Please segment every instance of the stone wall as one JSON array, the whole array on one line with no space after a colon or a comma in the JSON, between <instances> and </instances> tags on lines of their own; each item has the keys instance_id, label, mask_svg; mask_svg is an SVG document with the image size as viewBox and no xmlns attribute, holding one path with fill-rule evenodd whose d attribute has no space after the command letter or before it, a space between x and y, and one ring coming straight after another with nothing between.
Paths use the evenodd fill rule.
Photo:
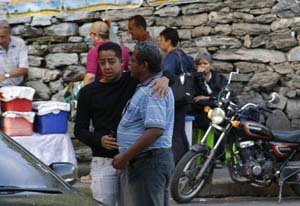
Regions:
<instances>
[{"instance_id":1,"label":"stone wall","mask_svg":"<svg viewBox=\"0 0 300 206\"><path fill-rule=\"evenodd\" d=\"M8 19L13 27L13 33L25 39L29 47L30 68L27 85L35 88L37 92L36 98L46 100L63 100L64 89L67 83L80 80L85 71L86 56L88 49L86 38L89 26L92 22L101 18L111 20L117 28L123 44L132 50L134 43L127 31L127 19L136 14L142 14L146 19L152 36L158 38L159 32L167 26L171 26L177 28L182 39L181 46L186 52L194 56L201 47L208 49L213 55L215 69L226 74L235 69L239 68L240 74L234 78L233 88L238 96L239 103L252 102L263 102L263 98L273 91L279 92L281 96L281 101L278 105L274 105L275 112L265 118L268 124L277 129L300 129L300 63L300 49L299 45L300 35L300 5L297 0L242 0L203 0L198 3L181 4L157 7L150 7L146 5L140 8L128 10L114 10L66 14L55 16L49 15ZM85 156L87 154L84 150L76 154ZM82 157L83 160L90 157Z\"/></svg>"},{"instance_id":2,"label":"stone wall","mask_svg":"<svg viewBox=\"0 0 300 206\"><path fill-rule=\"evenodd\" d=\"M281 105L275 105L275 109L280 109L267 120L273 128L281 129L300 128L300 112L298 108L300 91L300 65L298 61L300 57L299 41L300 37L300 6L297 0L267 0L263 1L257 0L203 0L198 3L181 4L157 7L144 6L136 9L114 10L67 14L14 18L9 20L13 27L13 33L25 39L29 47L30 68L27 85L36 88L36 98L46 100L63 100L64 89L67 83L80 80L85 71L86 55L89 48L86 39L90 23L99 19L110 19L116 28L123 44L132 50L134 43L127 31L127 21L130 16L137 14L144 15L149 25L148 29L154 37L158 38L159 32L167 26L171 26L177 28L182 39L181 46L186 52L194 56L199 48L207 48L213 55L215 69L224 73L228 73L234 69L239 68L240 73L235 79L234 87L240 103L249 102L262 102L264 97L272 91L278 91L282 96Z\"/></svg>"},{"instance_id":3,"label":"stone wall","mask_svg":"<svg viewBox=\"0 0 300 206\"><path fill-rule=\"evenodd\" d=\"M0 0L0 19L4 19L5 17L5 10L7 6L9 0Z\"/></svg>"}]
</instances>

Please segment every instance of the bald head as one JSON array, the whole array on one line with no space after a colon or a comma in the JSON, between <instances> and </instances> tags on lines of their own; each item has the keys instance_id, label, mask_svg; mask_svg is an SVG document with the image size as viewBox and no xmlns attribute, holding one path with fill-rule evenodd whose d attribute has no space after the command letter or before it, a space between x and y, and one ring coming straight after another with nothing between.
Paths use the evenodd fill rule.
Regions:
<instances>
[{"instance_id":1,"label":"bald head","mask_svg":"<svg viewBox=\"0 0 300 206\"><path fill-rule=\"evenodd\" d=\"M10 26L8 22L5 20L0 20L0 29L6 29L10 30Z\"/></svg>"},{"instance_id":2,"label":"bald head","mask_svg":"<svg viewBox=\"0 0 300 206\"><path fill-rule=\"evenodd\" d=\"M9 45L11 33L11 29L7 21L5 20L0 20L0 46L7 50Z\"/></svg>"}]
</instances>

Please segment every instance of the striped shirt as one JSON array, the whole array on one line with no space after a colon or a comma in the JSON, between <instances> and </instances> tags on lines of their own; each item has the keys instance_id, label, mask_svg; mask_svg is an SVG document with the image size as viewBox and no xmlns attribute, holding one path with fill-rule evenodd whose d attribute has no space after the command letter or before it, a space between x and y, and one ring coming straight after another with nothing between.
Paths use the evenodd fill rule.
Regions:
<instances>
[{"instance_id":1,"label":"striped shirt","mask_svg":"<svg viewBox=\"0 0 300 206\"><path fill-rule=\"evenodd\" d=\"M11 38L7 52L3 47L0 46L0 74L2 74L10 72L15 70L18 68L27 68L29 67L28 62L28 50L26 46L24 41L20 38L11 36ZM11 78L13 77L6 79L2 82L1 81L0 86L13 85L18 85L23 82L23 77L21 77Z\"/></svg>"},{"instance_id":2,"label":"striped shirt","mask_svg":"<svg viewBox=\"0 0 300 206\"><path fill-rule=\"evenodd\" d=\"M124 108L126 111L122 118L118 127L117 136L117 140L119 144L119 151L122 153L136 142L145 131L148 128L159 128L163 129L163 134L147 149L162 148L170 148L172 145L172 140L174 117L174 99L173 94L170 88L168 88L168 95L163 98L156 97L151 95L152 91L152 87L151 82L156 78L161 77L161 73L153 76L143 83L138 85L135 93L127 107Z\"/></svg>"}]
</instances>

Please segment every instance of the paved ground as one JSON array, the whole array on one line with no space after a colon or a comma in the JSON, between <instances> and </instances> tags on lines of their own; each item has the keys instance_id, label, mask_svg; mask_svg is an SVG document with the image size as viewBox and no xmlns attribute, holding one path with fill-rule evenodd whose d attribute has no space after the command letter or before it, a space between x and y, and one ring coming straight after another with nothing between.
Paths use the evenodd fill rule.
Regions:
<instances>
[{"instance_id":1,"label":"paved ground","mask_svg":"<svg viewBox=\"0 0 300 206\"><path fill-rule=\"evenodd\" d=\"M170 200L170 206L203 206L242 206L275 206L273 205L280 206L299 206L300 204L300 197L292 197L284 198L280 204L278 203L278 199L274 197L270 198L266 197L247 197L243 196L245 197L236 197L214 198L198 198L187 204L178 204L172 200Z\"/></svg>"},{"instance_id":2,"label":"paved ground","mask_svg":"<svg viewBox=\"0 0 300 206\"><path fill-rule=\"evenodd\" d=\"M228 196L230 197L206 198L197 198L192 201L189 203L183 204L179 204L175 202L171 197L168 205L173 206L202 206L200 205L207 206L260 206L274 206L272 205L281 206L299 206L300 204L300 197L291 196L287 197L283 197L282 201L279 205L277 197L267 197L247 196ZM90 196L91 196L89 188L89 184L75 184L76 188Z\"/></svg>"},{"instance_id":3,"label":"paved ground","mask_svg":"<svg viewBox=\"0 0 300 206\"><path fill-rule=\"evenodd\" d=\"M189 206L196 205L240 205L247 206L260 205L277 205L278 186L274 184L270 187L266 188L259 187L259 188L252 186L248 184L241 184L235 183L230 179L227 168L223 167L225 168L219 169L215 169L212 184L205 187L201 194L201 197L196 199L188 204L181 204ZM285 205L300 205L300 198L294 196L295 195L288 186L284 187L283 200L280 206ZM89 188L89 183L77 183L73 186L91 197L91 192ZM170 198L170 205L180 205Z\"/></svg>"}]
</instances>

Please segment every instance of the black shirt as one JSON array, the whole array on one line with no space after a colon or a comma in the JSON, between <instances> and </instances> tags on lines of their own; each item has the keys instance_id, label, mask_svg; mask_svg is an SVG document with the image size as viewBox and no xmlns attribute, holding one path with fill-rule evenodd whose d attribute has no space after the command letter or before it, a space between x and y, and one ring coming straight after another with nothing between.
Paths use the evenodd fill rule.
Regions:
<instances>
[{"instance_id":1,"label":"black shirt","mask_svg":"<svg viewBox=\"0 0 300 206\"><path fill-rule=\"evenodd\" d=\"M204 106L215 106L215 104L213 98L214 98L218 97L219 93L222 89L224 89L227 84L227 80L225 76L214 71L211 71L211 79L206 83L208 84L210 88L212 93L209 93L207 88L204 82L205 81L202 73L196 72L193 74L194 78L194 82L195 96L203 95L206 96L210 96L210 99L208 100L202 100L199 102L195 104L198 104Z\"/></svg>"},{"instance_id":2,"label":"black shirt","mask_svg":"<svg viewBox=\"0 0 300 206\"><path fill-rule=\"evenodd\" d=\"M203 106L217 107L215 99L217 98L219 93L227 84L227 80L225 76L214 71L211 71L212 77L211 75L211 79L207 82L211 90L211 94L208 90L204 82L205 80L202 73L197 72L193 74L194 78L194 82L195 96L201 96L199 95L209 96L210 98L206 100L201 100L193 105L193 110L192 114L196 116L196 120L192 123L194 128L199 128L205 130L207 129L211 121L207 118L207 114L203 111Z\"/></svg>"},{"instance_id":3,"label":"black shirt","mask_svg":"<svg viewBox=\"0 0 300 206\"><path fill-rule=\"evenodd\" d=\"M77 138L82 142L91 147L94 156L105 157L112 157L119 152L116 150L108 150L102 147L101 142L101 138L103 135L114 134L116 133L118 125L121 119L123 109L128 101L134 94L138 82L132 78L128 72L124 72L118 81L109 83L101 83L100 81L96 81L82 88L80 92L78 101L74 133L76 138ZM91 120L95 131L90 131L90 124Z\"/></svg>"}]
</instances>

